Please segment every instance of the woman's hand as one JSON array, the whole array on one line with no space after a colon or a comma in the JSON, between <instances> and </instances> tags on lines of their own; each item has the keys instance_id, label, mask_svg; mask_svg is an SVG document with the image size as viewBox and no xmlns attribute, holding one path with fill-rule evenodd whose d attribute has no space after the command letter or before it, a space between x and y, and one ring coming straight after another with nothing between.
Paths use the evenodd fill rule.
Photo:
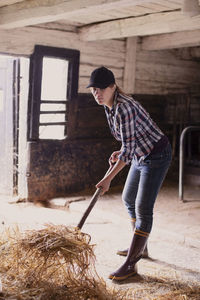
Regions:
<instances>
[{"instance_id":1,"label":"woman's hand","mask_svg":"<svg viewBox=\"0 0 200 300\"><path fill-rule=\"evenodd\" d=\"M96 184L96 188L100 188L100 187L102 188L101 192L101 196L102 195L108 191L110 187L111 180L108 178L103 178L101 181Z\"/></svg>"},{"instance_id":2,"label":"woman's hand","mask_svg":"<svg viewBox=\"0 0 200 300\"><path fill-rule=\"evenodd\" d=\"M110 166L104 177L101 181L96 184L96 188L102 188L101 195L102 195L109 190L112 179L119 173L121 169L123 169L126 164L126 163L117 159L118 160L114 163L111 162L111 160L109 160ZM115 151L117 152L113 152L113 153L111 156L114 154L114 156L119 155L120 153L120 151Z\"/></svg>"},{"instance_id":3,"label":"woman's hand","mask_svg":"<svg viewBox=\"0 0 200 300\"><path fill-rule=\"evenodd\" d=\"M114 151L111 155L109 159L109 163L113 164L114 162L115 164L118 159L119 154L120 156L121 151Z\"/></svg>"}]
</instances>

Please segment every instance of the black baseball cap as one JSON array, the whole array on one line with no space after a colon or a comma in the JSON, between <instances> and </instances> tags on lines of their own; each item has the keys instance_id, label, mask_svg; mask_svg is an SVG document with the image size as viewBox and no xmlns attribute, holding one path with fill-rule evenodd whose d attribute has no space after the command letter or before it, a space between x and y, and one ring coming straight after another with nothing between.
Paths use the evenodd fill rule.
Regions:
<instances>
[{"instance_id":1,"label":"black baseball cap","mask_svg":"<svg viewBox=\"0 0 200 300\"><path fill-rule=\"evenodd\" d=\"M94 87L104 89L108 87L110 85L115 83L115 78L113 72L105 67L101 67L96 69L91 73L90 80L90 82L87 88L92 87Z\"/></svg>"}]
</instances>

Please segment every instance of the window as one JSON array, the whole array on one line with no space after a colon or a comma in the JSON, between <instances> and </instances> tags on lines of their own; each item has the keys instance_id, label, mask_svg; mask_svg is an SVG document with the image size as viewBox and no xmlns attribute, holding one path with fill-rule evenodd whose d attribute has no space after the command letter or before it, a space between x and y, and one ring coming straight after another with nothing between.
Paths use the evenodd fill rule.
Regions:
<instances>
[{"instance_id":1,"label":"window","mask_svg":"<svg viewBox=\"0 0 200 300\"><path fill-rule=\"evenodd\" d=\"M66 100L67 83L68 67L68 61L63 59L52 58L48 57L44 57L43 59L42 78L42 85L41 96L42 100Z\"/></svg>"},{"instance_id":2,"label":"window","mask_svg":"<svg viewBox=\"0 0 200 300\"><path fill-rule=\"evenodd\" d=\"M77 93L78 83L79 52L76 50L56 48L41 46L36 46L34 53L31 58L31 78L32 78L30 91L29 108L30 121L29 132L29 139L33 140L42 139L55 139L59 140L67 138L67 131L68 125L67 121L68 117L68 102L73 100Z\"/></svg>"},{"instance_id":3,"label":"window","mask_svg":"<svg viewBox=\"0 0 200 300\"><path fill-rule=\"evenodd\" d=\"M43 57L42 66L41 96L40 108L39 131L39 139L64 139L66 136L66 129L65 131L67 125L66 121L67 108L66 110L67 92L67 86L68 68L69 62L65 59L56 58L48 57ZM63 101L63 103L60 102Z\"/></svg>"}]
</instances>

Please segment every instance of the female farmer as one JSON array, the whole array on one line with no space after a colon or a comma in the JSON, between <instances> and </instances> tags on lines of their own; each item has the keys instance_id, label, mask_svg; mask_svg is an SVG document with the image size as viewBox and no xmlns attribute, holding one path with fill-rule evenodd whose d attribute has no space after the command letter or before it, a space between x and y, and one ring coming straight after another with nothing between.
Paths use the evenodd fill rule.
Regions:
<instances>
[{"instance_id":1,"label":"female farmer","mask_svg":"<svg viewBox=\"0 0 200 300\"><path fill-rule=\"evenodd\" d=\"M135 274L136 272L136 264L142 256L146 246L148 237L152 227L153 217L153 209L156 198L171 161L171 147L167 137L163 133L140 104L131 97L127 95L116 85L114 76L111 70L104 67L96 68L91 74L89 87L96 101L100 105L104 106L105 112L112 135L121 142L121 149L112 153L110 157L109 161L113 166L100 182L96 186L97 188L102 187L102 195L109 190L110 184L113 179L127 164L131 164L123 191L122 197L132 221L134 232L132 240L129 249L124 251L119 251L118 254L127 255L125 263L117 270L109 275L109 279L119 280L123 280Z\"/></svg>"}]
</instances>

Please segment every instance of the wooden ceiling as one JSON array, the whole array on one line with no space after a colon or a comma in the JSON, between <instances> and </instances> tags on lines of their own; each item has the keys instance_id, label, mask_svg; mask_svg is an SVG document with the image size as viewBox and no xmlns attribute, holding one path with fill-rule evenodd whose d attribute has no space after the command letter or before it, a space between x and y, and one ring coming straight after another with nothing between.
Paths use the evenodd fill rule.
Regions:
<instances>
[{"instance_id":1,"label":"wooden ceiling","mask_svg":"<svg viewBox=\"0 0 200 300\"><path fill-rule=\"evenodd\" d=\"M200 46L200 11L199 0L24 0L0 0L0 29L11 29L29 26L47 26L65 31L75 31L83 41L93 41L109 39L118 39L135 36L140 36L144 48L150 50L175 48L196 46Z\"/></svg>"}]
</instances>

